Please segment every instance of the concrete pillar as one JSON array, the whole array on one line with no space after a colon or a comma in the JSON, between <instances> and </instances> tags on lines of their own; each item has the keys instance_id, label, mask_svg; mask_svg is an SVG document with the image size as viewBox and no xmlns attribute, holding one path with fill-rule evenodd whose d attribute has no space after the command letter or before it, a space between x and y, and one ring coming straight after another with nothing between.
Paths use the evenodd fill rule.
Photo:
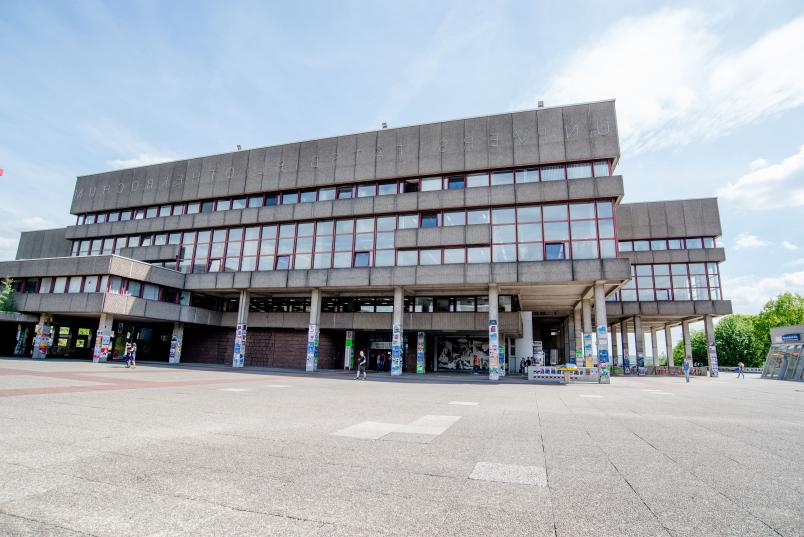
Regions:
<instances>
[{"instance_id":1,"label":"concrete pillar","mask_svg":"<svg viewBox=\"0 0 804 537\"><path fill-rule=\"evenodd\" d=\"M713 316L708 314L704 316L704 322L707 345L709 375L712 377L718 377L719 373L714 326L713 320Z\"/></svg>"},{"instance_id":2,"label":"concrete pillar","mask_svg":"<svg viewBox=\"0 0 804 537\"><path fill-rule=\"evenodd\" d=\"M183 339L183 330L184 326L183 323L178 322L174 322L171 340L171 344L169 354L169 364L179 364L180 362Z\"/></svg>"},{"instance_id":3,"label":"concrete pillar","mask_svg":"<svg viewBox=\"0 0 804 537\"><path fill-rule=\"evenodd\" d=\"M598 361L601 357L601 354L605 354L605 361L610 363L608 355L608 334L607 329L608 327L604 283L600 282L596 282L594 286L595 322L598 341ZM605 350L605 353L600 352Z\"/></svg>"},{"instance_id":4,"label":"concrete pillar","mask_svg":"<svg viewBox=\"0 0 804 537\"><path fill-rule=\"evenodd\" d=\"M18 355L22 355L24 353L25 345L28 335L28 330L27 326L23 327L22 323L18 323L16 341L14 354Z\"/></svg>"},{"instance_id":5,"label":"concrete pillar","mask_svg":"<svg viewBox=\"0 0 804 537\"><path fill-rule=\"evenodd\" d=\"M402 376L403 360L404 360L402 346L404 329L403 325L404 313L404 293L402 287L394 287L393 308L392 344L391 369L391 376Z\"/></svg>"},{"instance_id":6,"label":"concrete pillar","mask_svg":"<svg viewBox=\"0 0 804 537\"><path fill-rule=\"evenodd\" d=\"M306 365L305 370L308 372L313 372L317 370L318 354L318 345L321 302L320 289L312 289L311 296L310 316L309 318L308 335L306 359Z\"/></svg>"},{"instance_id":7,"label":"concrete pillar","mask_svg":"<svg viewBox=\"0 0 804 537\"><path fill-rule=\"evenodd\" d=\"M612 350L611 363L612 367L616 366L618 362L618 341L617 324L615 323L610 326L611 336L611 344Z\"/></svg>"},{"instance_id":8,"label":"concrete pillar","mask_svg":"<svg viewBox=\"0 0 804 537\"><path fill-rule=\"evenodd\" d=\"M692 351L690 334L689 327L689 322L685 320L682 323L682 332L684 351L684 360L688 360L692 361Z\"/></svg>"},{"instance_id":9,"label":"concrete pillar","mask_svg":"<svg viewBox=\"0 0 804 537\"><path fill-rule=\"evenodd\" d=\"M582 337L583 329L582 321L581 304L580 302L574 307L573 316L575 336L575 350L576 362L579 367L582 365L583 357L583 341Z\"/></svg>"},{"instance_id":10,"label":"concrete pillar","mask_svg":"<svg viewBox=\"0 0 804 537\"><path fill-rule=\"evenodd\" d=\"M516 350L515 359L508 358L509 366L508 372L512 374L519 372L519 362L523 359L533 358L533 335L532 312L526 311L520 312L522 327L522 337L515 340L515 346Z\"/></svg>"},{"instance_id":11,"label":"concrete pillar","mask_svg":"<svg viewBox=\"0 0 804 537\"><path fill-rule=\"evenodd\" d=\"M623 319L620 323L621 329L620 331L622 340L622 358L623 356L622 364L625 365L625 359L628 358L630 366L631 357L629 349L629 340L628 323L627 319Z\"/></svg>"},{"instance_id":12,"label":"concrete pillar","mask_svg":"<svg viewBox=\"0 0 804 537\"><path fill-rule=\"evenodd\" d=\"M36 326L34 346L32 354L32 359L45 359L52 343L52 319L50 315L45 313L41 313L39 322Z\"/></svg>"},{"instance_id":13,"label":"concrete pillar","mask_svg":"<svg viewBox=\"0 0 804 537\"><path fill-rule=\"evenodd\" d=\"M666 351L668 362L668 366L673 368L674 364L673 352L672 335L672 331L669 323L664 326L665 340Z\"/></svg>"},{"instance_id":14,"label":"concrete pillar","mask_svg":"<svg viewBox=\"0 0 804 537\"><path fill-rule=\"evenodd\" d=\"M96 333L96 337L93 355L93 363L106 362L111 349L111 339L113 331L113 317L105 313L101 313L98 328Z\"/></svg>"},{"instance_id":15,"label":"concrete pillar","mask_svg":"<svg viewBox=\"0 0 804 537\"><path fill-rule=\"evenodd\" d=\"M656 367L659 365L659 361L658 357L659 355L657 334L657 330L654 326L650 328L651 334L651 345L653 362L653 366Z\"/></svg>"},{"instance_id":16,"label":"concrete pillar","mask_svg":"<svg viewBox=\"0 0 804 537\"><path fill-rule=\"evenodd\" d=\"M488 300L489 306L489 380L499 380L499 374L498 370L499 364L498 347L500 343L499 334L498 318L499 302L499 291L496 285L491 285L489 288Z\"/></svg>"},{"instance_id":17,"label":"concrete pillar","mask_svg":"<svg viewBox=\"0 0 804 537\"><path fill-rule=\"evenodd\" d=\"M585 299L581 301L582 313L583 333L592 333L593 331L591 312L591 305L589 300Z\"/></svg>"},{"instance_id":18,"label":"concrete pillar","mask_svg":"<svg viewBox=\"0 0 804 537\"><path fill-rule=\"evenodd\" d=\"M634 315L635 337L636 364L637 366L641 365L644 366L644 343L645 339L640 315Z\"/></svg>"},{"instance_id":19,"label":"concrete pillar","mask_svg":"<svg viewBox=\"0 0 804 537\"><path fill-rule=\"evenodd\" d=\"M244 364L246 352L247 332L248 319L250 307L250 294L248 290L242 289L239 296L238 312L233 353L232 367L237 368L244 367Z\"/></svg>"}]
</instances>

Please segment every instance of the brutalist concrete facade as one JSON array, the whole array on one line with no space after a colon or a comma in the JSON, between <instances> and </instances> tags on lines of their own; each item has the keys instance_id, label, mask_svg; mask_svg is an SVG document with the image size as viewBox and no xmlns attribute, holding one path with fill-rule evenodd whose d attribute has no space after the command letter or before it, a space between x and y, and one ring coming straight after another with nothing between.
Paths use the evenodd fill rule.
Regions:
<instances>
[{"instance_id":1,"label":"brutalist concrete facade","mask_svg":"<svg viewBox=\"0 0 804 537\"><path fill-rule=\"evenodd\" d=\"M478 354L493 368L488 325L496 326L512 372L539 347L546 350L546 365L575 358L582 332L634 326L636 332L730 313L730 303L722 298L715 268L726 257L715 241L721 232L716 199L624 204L623 178L615 173L620 154L614 101L604 101L368 132L203 157L78 177L71 207L77 223L64 229L24 233L14 262L0 263L0 275L16 279L18 311L40 318L23 336L20 349L42 349L73 337L70 328L94 318L94 359L105 360L119 340L160 326L173 342L169 354L149 358L175 361L195 359L181 353L185 325L193 338L204 338L202 328L237 332L231 355L218 356L220 363L265 363L245 342L245 327L267 342L273 329L286 342L301 337L310 352L282 362L314 370L319 334L336 354L321 363L349 365L349 354L363 348L377 357L387 350L393 333L399 333L403 370L461 369ZM647 300L643 268L650 266L653 300ZM677 287L660 288L666 270L675 272ZM425 357L416 354L419 339L425 342ZM677 273L683 267L688 284L685 290ZM699 286L701 263L708 287ZM641 282L630 301L632 280Z\"/></svg>"}]
</instances>

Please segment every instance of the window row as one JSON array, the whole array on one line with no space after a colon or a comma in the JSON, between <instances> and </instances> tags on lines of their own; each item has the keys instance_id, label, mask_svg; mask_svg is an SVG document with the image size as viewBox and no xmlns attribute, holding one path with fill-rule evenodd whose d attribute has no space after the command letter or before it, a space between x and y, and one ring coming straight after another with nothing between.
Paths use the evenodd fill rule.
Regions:
<instances>
[{"instance_id":1,"label":"window row","mask_svg":"<svg viewBox=\"0 0 804 537\"><path fill-rule=\"evenodd\" d=\"M718 263L677 263L672 264L631 265L632 279L622 287L620 291L610 295L609 300L618 301L661 301L684 300L721 300L722 296Z\"/></svg>"},{"instance_id":2,"label":"window row","mask_svg":"<svg viewBox=\"0 0 804 537\"><path fill-rule=\"evenodd\" d=\"M24 293L56 294L69 293L106 293L119 294L152 300L173 303L180 303L182 292L177 289L109 275L91 275L87 276L66 276L21 279L17 284L17 292Z\"/></svg>"},{"instance_id":3,"label":"window row","mask_svg":"<svg viewBox=\"0 0 804 537\"><path fill-rule=\"evenodd\" d=\"M489 312L488 296L482 296L455 296L417 297L409 296L404 298L404 311L411 313L416 312L432 313L437 312ZM324 296L321 300L321 312L326 313L393 313L393 297L330 297ZM250 303L250 312L310 312L310 297L252 297ZM499 312L519 311L519 305L516 297L509 295L500 295L498 304ZM232 300L231 304L227 303L226 311L237 311L237 300Z\"/></svg>"},{"instance_id":4,"label":"window row","mask_svg":"<svg viewBox=\"0 0 804 537\"><path fill-rule=\"evenodd\" d=\"M495 170L465 174L459 174L352 184L312 189L256 194L185 203L165 204L138 208L78 215L76 224L89 224L135 220L167 216L203 213L268 206L284 205L341 199L348 199L424 191L448 190L481 187L607 176L611 175L610 160L537 166L526 168Z\"/></svg>"},{"instance_id":5,"label":"window row","mask_svg":"<svg viewBox=\"0 0 804 537\"><path fill-rule=\"evenodd\" d=\"M719 246L717 238L713 237L692 237L690 238L662 239L643 240L623 241L619 241L619 252L627 252L676 250L691 249L714 248Z\"/></svg>"},{"instance_id":6,"label":"window row","mask_svg":"<svg viewBox=\"0 0 804 537\"><path fill-rule=\"evenodd\" d=\"M341 268L452 263L535 261L555 259L584 259L617 257L612 201L599 201L416 213L406 215L344 219L267 225L77 241L73 241L72 256L118 254L125 246L178 245L179 257L162 265L183 272L204 272ZM439 249L436 260L434 250L395 250L395 229L464 225L469 224L491 224L491 245Z\"/></svg>"}]
</instances>

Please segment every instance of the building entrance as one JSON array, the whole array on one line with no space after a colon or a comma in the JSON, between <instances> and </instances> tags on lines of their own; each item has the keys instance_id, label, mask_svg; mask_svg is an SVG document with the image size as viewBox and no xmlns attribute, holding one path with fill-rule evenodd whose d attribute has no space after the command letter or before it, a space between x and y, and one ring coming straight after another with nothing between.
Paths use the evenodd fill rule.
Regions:
<instances>
[{"instance_id":1,"label":"building entrance","mask_svg":"<svg viewBox=\"0 0 804 537\"><path fill-rule=\"evenodd\" d=\"M48 357L87 359L92 359L97 325L97 320L89 318L54 318L52 329L53 338L51 347L48 351ZM36 337L32 330L29 334L32 342Z\"/></svg>"}]
</instances>

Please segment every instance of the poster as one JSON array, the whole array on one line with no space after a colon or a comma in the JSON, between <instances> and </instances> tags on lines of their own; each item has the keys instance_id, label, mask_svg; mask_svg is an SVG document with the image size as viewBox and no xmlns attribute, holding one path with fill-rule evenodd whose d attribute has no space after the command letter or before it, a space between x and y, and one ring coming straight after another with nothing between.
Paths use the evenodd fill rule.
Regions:
<instances>
[{"instance_id":1,"label":"poster","mask_svg":"<svg viewBox=\"0 0 804 537\"><path fill-rule=\"evenodd\" d=\"M466 371L471 371L474 357L477 356L480 362L480 370L487 370L489 361L488 348L488 340L484 338L468 336L440 336L437 341L438 355L436 359L436 370Z\"/></svg>"},{"instance_id":2,"label":"poster","mask_svg":"<svg viewBox=\"0 0 804 537\"><path fill-rule=\"evenodd\" d=\"M499 348L499 372L500 376L505 376L506 372L506 346L504 338L503 339L502 344Z\"/></svg>"},{"instance_id":3,"label":"poster","mask_svg":"<svg viewBox=\"0 0 804 537\"><path fill-rule=\"evenodd\" d=\"M246 343L246 336L247 329L245 324L237 324L236 329L236 333L233 356L232 367L239 368L244 367L244 362Z\"/></svg>"},{"instance_id":4,"label":"poster","mask_svg":"<svg viewBox=\"0 0 804 537\"><path fill-rule=\"evenodd\" d=\"M397 324L394 324L392 330L392 351L391 374L393 376L400 376L402 373L402 368L401 343L402 333L401 326Z\"/></svg>"},{"instance_id":5,"label":"poster","mask_svg":"<svg viewBox=\"0 0 804 537\"><path fill-rule=\"evenodd\" d=\"M584 359L584 367L589 368L593 367L593 358L594 354L593 341L593 334L587 332L582 334L583 347Z\"/></svg>"},{"instance_id":6,"label":"poster","mask_svg":"<svg viewBox=\"0 0 804 537\"><path fill-rule=\"evenodd\" d=\"M718 359L715 342L711 341L708 347L709 358L710 374L713 377L719 377Z\"/></svg>"},{"instance_id":7,"label":"poster","mask_svg":"<svg viewBox=\"0 0 804 537\"><path fill-rule=\"evenodd\" d=\"M421 374L425 373L425 348L426 344L425 333L420 331L417 335L417 366L416 370L417 374Z\"/></svg>"},{"instance_id":8,"label":"poster","mask_svg":"<svg viewBox=\"0 0 804 537\"><path fill-rule=\"evenodd\" d=\"M354 367L353 361L354 355L354 331L350 330L346 330L346 336L344 358L344 369L349 370Z\"/></svg>"},{"instance_id":9,"label":"poster","mask_svg":"<svg viewBox=\"0 0 804 537\"><path fill-rule=\"evenodd\" d=\"M489 380L499 380L499 350L498 346L499 342L498 325L496 319L489 319Z\"/></svg>"},{"instance_id":10,"label":"poster","mask_svg":"<svg viewBox=\"0 0 804 537\"><path fill-rule=\"evenodd\" d=\"M599 364L606 364L609 362L608 349L608 340L607 327L604 325L599 325L597 328L598 361Z\"/></svg>"},{"instance_id":11,"label":"poster","mask_svg":"<svg viewBox=\"0 0 804 537\"><path fill-rule=\"evenodd\" d=\"M316 346L317 326L313 324L310 324L308 330L306 362L306 372L312 372L316 370Z\"/></svg>"},{"instance_id":12,"label":"poster","mask_svg":"<svg viewBox=\"0 0 804 537\"><path fill-rule=\"evenodd\" d=\"M540 367L545 365L545 355L542 341L538 340L533 342L533 358L532 365L535 366Z\"/></svg>"}]
</instances>

